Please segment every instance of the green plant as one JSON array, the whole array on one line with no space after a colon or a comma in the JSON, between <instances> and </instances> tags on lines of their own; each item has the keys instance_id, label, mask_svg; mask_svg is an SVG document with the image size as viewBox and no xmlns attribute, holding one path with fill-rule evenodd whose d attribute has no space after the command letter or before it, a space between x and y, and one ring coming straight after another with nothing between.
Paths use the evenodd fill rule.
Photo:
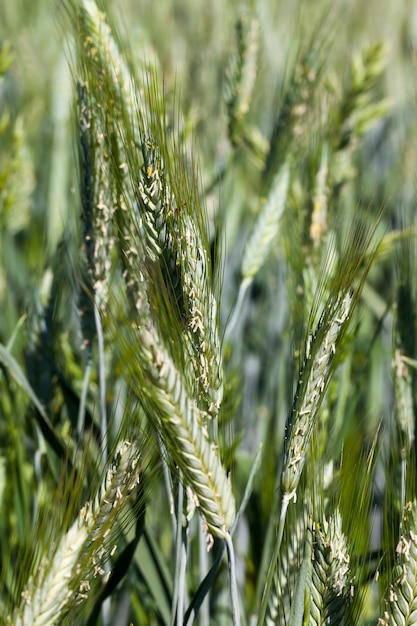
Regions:
<instances>
[{"instance_id":1,"label":"green plant","mask_svg":"<svg viewBox=\"0 0 417 626\"><path fill-rule=\"evenodd\" d=\"M160 3L144 15L140 34L126 18L123 30L94 0L64 0L59 7L57 30L66 36L54 80L45 73L32 75L18 55L42 39L46 2L37 1L27 16L8 6L9 44L0 29L0 223L0 496L0 615L4 624L292 624L414 624L417 531L415 509L416 321L414 192L409 192L416 111L402 109L389 87L391 59L385 42L360 42L351 9L352 47L337 38L340 15L326 15L326 2L311 8L301 1L285 22L293 37L286 49L276 42L286 67L275 67L270 52L273 2L201 6L200 23L192 2ZM181 37L173 24L186 29L190 52L172 62L169 43L179 52ZM237 35L227 51L216 43L222 27L229 33ZM211 58L197 60L211 36ZM394 57L409 72L412 58ZM26 32L25 20L39 25Z\"/></svg>"}]
</instances>

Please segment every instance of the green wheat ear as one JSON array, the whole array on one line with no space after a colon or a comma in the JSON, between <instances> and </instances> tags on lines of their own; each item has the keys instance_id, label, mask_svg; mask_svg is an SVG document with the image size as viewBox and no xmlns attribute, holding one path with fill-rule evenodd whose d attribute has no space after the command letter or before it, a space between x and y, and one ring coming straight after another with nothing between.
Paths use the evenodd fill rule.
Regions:
<instances>
[{"instance_id":1,"label":"green wheat ear","mask_svg":"<svg viewBox=\"0 0 417 626\"><path fill-rule=\"evenodd\" d=\"M259 38L260 30L259 21L252 7L241 5L235 24L236 42L236 49L229 62L226 74L225 100L228 114L228 134L230 142L234 148L242 146L249 150L255 161L262 167L267 151L267 142L258 129L250 124L247 119L251 104L258 71Z\"/></svg>"},{"instance_id":2,"label":"green wheat ear","mask_svg":"<svg viewBox=\"0 0 417 626\"><path fill-rule=\"evenodd\" d=\"M286 207L287 198L290 180L290 168L288 163L285 163L276 175L272 183L270 191L266 200L260 211L252 232L245 246L242 262L242 278L244 282L250 283L258 272L266 260L279 231L280 221Z\"/></svg>"},{"instance_id":3,"label":"green wheat ear","mask_svg":"<svg viewBox=\"0 0 417 626\"><path fill-rule=\"evenodd\" d=\"M152 425L161 437L169 454L180 468L186 482L196 495L197 504L207 523L208 528L215 536L226 538L235 518L235 506L230 481L221 462L218 446L210 439L206 415L199 407L191 392L187 379L177 367L153 325L149 319L139 322L144 312L141 304L136 330L125 320L123 333L119 317L109 321L115 343L121 355L123 371L132 389L138 396Z\"/></svg>"},{"instance_id":4,"label":"green wheat ear","mask_svg":"<svg viewBox=\"0 0 417 626\"><path fill-rule=\"evenodd\" d=\"M40 561L32 571L29 579L21 595L21 603L7 619L5 623L16 626L50 626L61 623L63 618L73 606L79 605L87 600L96 581L107 580L111 573L110 558L117 551L117 525L126 513L128 505L134 502L136 497L136 489L139 483L141 468L138 441L131 443L127 441L120 444L106 473L103 481L94 497L87 501L70 527L56 543L52 543L42 555ZM127 516L123 523L127 531Z\"/></svg>"},{"instance_id":5,"label":"green wheat ear","mask_svg":"<svg viewBox=\"0 0 417 626\"><path fill-rule=\"evenodd\" d=\"M350 568L350 557L346 538L342 530L342 519L340 513L337 509L329 520L324 520L320 523L314 523L312 530L312 570L310 584L310 622L311 626L328 625L348 626L351 622L350 608L353 590Z\"/></svg>"},{"instance_id":6,"label":"green wheat ear","mask_svg":"<svg viewBox=\"0 0 417 626\"><path fill-rule=\"evenodd\" d=\"M110 214L116 263L120 258L120 274L115 276L110 306L103 303L102 316L120 354L123 372L145 411L149 420L195 496L208 528L216 536L226 538L235 518L235 506L229 478L222 464L217 439L217 421L222 399L222 361L216 288L217 272L211 262L206 211L199 199L197 176L190 173L184 149L178 139L168 140L167 117L163 95L155 78L149 73L141 88L134 89L136 84L115 44L103 14L95 9L93 2L85 0L74 14L75 25L82 33L78 64L88 91L89 109L98 111L95 133L100 132L103 147L99 154L108 154L105 164L109 172L109 186L106 190L107 201L113 208ZM92 206L100 207L99 188L94 187ZM93 135L90 144L97 140Z\"/></svg>"},{"instance_id":7,"label":"green wheat ear","mask_svg":"<svg viewBox=\"0 0 417 626\"><path fill-rule=\"evenodd\" d=\"M291 608L295 594L294 590L296 577L299 573L303 558L307 539L306 534L307 518L307 512L305 508L300 516L294 516L291 524L291 528L288 530L280 556L278 560L268 600L267 612L265 618L265 622L267 626L275 626L279 624L287 624L291 613Z\"/></svg>"},{"instance_id":8,"label":"green wheat ear","mask_svg":"<svg viewBox=\"0 0 417 626\"><path fill-rule=\"evenodd\" d=\"M283 463L280 483L284 498L294 498L306 457L306 453L310 443L324 395L341 351L341 345L357 303L374 255L378 245L372 245L376 225L370 229L365 225L353 224L345 237L339 258L335 259L335 240L331 245L321 271L322 275L311 310L304 351L292 408L287 421ZM327 295L327 300L317 323L317 308L322 297Z\"/></svg>"},{"instance_id":9,"label":"green wheat ear","mask_svg":"<svg viewBox=\"0 0 417 626\"><path fill-rule=\"evenodd\" d=\"M287 420L283 459L279 482L282 496L278 527L278 532L266 576L258 622L258 626L264 625L270 591L276 565L280 551L289 502L296 499L297 492L308 454L313 434L316 430L319 412L327 388L340 354L342 341L347 329L372 259L372 248L368 261L365 256L369 251L374 232L361 225L352 227L346 238L340 259L335 265L331 249L324 266L322 283L316 294L316 298L310 314L309 328L305 344L303 361L300 370L292 407ZM321 298L325 292L329 293L326 304L317 323L317 307L321 305Z\"/></svg>"},{"instance_id":10,"label":"green wheat ear","mask_svg":"<svg viewBox=\"0 0 417 626\"><path fill-rule=\"evenodd\" d=\"M396 547L397 561L393 571L393 581L390 586L384 601L384 610L378 622L379 626L413 626L417 620L417 502L413 501L406 504L400 530L400 538Z\"/></svg>"},{"instance_id":11,"label":"green wheat ear","mask_svg":"<svg viewBox=\"0 0 417 626\"><path fill-rule=\"evenodd\" d=\"M336 299L332 298L314 333L310 335L307 345L303 371L300 376L292 413L288 427L288 434L281 477L281 487L284 497L290 498L295 496L316 422L318 413L329 379L333 366L333 359L352 312L354 301L351 293L347 291Z\"/></svg>"}]
</instances>

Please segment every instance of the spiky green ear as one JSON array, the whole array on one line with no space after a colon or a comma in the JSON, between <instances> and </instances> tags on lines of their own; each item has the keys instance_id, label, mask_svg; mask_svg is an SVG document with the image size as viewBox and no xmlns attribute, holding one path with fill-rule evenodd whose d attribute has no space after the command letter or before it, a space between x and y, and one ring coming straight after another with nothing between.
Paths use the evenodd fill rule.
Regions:
<instances>
[{"instance_id":1,"label":"spiky green ear","mask_svg":"<svg viewBox=\"0 0 417 626\"><path fill-rule=\"evenodd\" d=\"M6 623L17 624L55 624L61 622L73 610L73 606L80 605L90 599L97 591L98 581L108 580L111 574L110 562L118 550L117 524L127 512L130 504L134 499L140 479L141 468L139 442L124 442L118 449L101 485L92 499L87 501L68 530L63 533L58 542L51 541L50 545L40 546L41 560L32 567L32 573L21 594L21 600Z\"/></svg>"},{"instance_id":2,"label":"spiky green ear","mask_svg":"<svg viewBox=\"0 0 417 626\"><path fill-rule=\"evenodd\" d=\"M222 399L222 358L218 324L218 310L208 244L207 220L196 190L197 179L191 178L185 164L185 154L177 140L169 141L164 103L157 80L149 74L140 85L127 71L127 66L117 49L103 15L96 9L93 2L83 2L74 16L81 38L77 66L82 69L81 112L81 163L84 167L83 204L86 225L85 244L87 261L98 308L104 317L120 356L128 380L167 452L168 458L173 458L187 484L195 493L209 529L216 535L224 537L234 521L234 502L229 481L220 459L216 435L217 421ZM119 300L114 309L96 290L104 286L100 271L104 231L114 250L113 272L119 259L122 281L117 286L114 278L111 288ZM88 177L88 172L100 171L103 163L108 175L105 188ZM94 126L89 120L92 110L99 111ZM119 329L123 318L124 330Z\"/></svg>"},{"instance_id":3,"label":"spiky green ear","mask_svg":"<svg viewBox=\"0 0 417 626\"><path fill-rule=\"evenodd\" d=\"M338 262L334 263L333 257L335 250L330 249L324 268L321 284L311 311L309 325L314 324L317 317L317 303L322 301L324 293L328 293L328 299L314 330L308 330L303 353L304 355L297 383L292 409L287 420L283 459L279 482L282 498L278 524L278 534L273 550L266 578L260 615L259 624L263 625L268 605L268 600L281 547L289 501L297 499L297 493L301 477L308 455L313 434L317 429L321 406L342 347L342 339L346 332L370 265L370 261L363 267L372 239L373 231L364 232L361 226L358 231L353 225L351 232L347 238Z\"/></svg>"},{"instance_id":4,"label":"spiky green ear","mask_svg":"<svg viewBox=\"0 0 417 626\"><path fill-rule=\"evenodd\" d=\"M396 548L397 558L392 573L392 580L383 603L383 611L378 623L384 626L403 624L411 624L415 621L416 609L416 586L417 564L417 514L416 501L406 503L400 529L400 537Z\"/></svg>"}]
</instances>

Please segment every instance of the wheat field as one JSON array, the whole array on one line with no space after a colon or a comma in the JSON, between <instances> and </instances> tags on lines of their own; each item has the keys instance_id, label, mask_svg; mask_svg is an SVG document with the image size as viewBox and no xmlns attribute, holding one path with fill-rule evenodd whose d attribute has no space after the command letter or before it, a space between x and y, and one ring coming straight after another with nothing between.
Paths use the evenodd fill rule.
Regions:
<instances>
[{"instance_id":1,"label":"wheat field","mask_svg":"<svg viewBox=\"0 0 417 626\"><path fill-rule=\"evenodd\" d=\"M411 626L417 624L417 488L416 484L417 324L416 154L417 150L417 8L412 1L349 2L180 0L99 2L95 0L38 0L3 4L0 25L0 619L1 625L200 626Z\"/></svg>"}]
</instances>

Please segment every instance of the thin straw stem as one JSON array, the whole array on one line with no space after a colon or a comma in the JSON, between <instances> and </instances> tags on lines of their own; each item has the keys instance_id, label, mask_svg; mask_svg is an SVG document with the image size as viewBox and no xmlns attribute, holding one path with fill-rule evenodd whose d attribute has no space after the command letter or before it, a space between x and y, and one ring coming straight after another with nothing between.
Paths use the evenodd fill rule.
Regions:
<instances>
[{"instance_id":1,"label":"thin straw stem","mask_svg":"<svg viewBox=\"0 0 417 626\"><path fill-rule=\"evenodd\" d=\"M86 402L90 379L91 375L92 363L92 347L90 343L87 347L87 358L86 367L83 380L83 384L82 389L79 406L77 424L77 434L80 440L84 429L85 420Z\"/></svg>"},{"instance_id":2,"label":"thin straw stem","mask_svg":"<svg viewBox=\"0 0 417 626\"><path fill-rule=\"evenodd\" d=\"M231 536L229 533L227 533L225 539L228 555L229 572L230 582L230 591L232 612L232 616L233 626L240 626L240 612L238 594L237 586L236 569L235 556L233 544Z\"/></svg>"},{"instance_id":3,"label":"thin straw stem","mask_svg":"<svg viewBox=\"0 0 417 626\"><path fill-rule=\"evenodd\" d=\"M186 614L187 620L185 623L186 626L191 626L194 622L202 604L214 581L223 558L226 547L224 542L219 550L215 560L211 568L199 587L193 598L193 602L188 609ZM233 536L236 527L245 510L253 490L253 483L261 462L262 452L262 444L258 450L254 460L246 486L243 498L235 519L230 531L230 535Z\"/></svg>"},{"instance_id":4,"label":"thin straw stem","mask_svg":"<svg viewBox=\"0 0 417 626\"><path fill-rule=\"evenodd\" d=\"M177 625L178 626L182 623L182 617L179 608L181 600L180 597L181 593L180 586L180 581L182 573L182 542L182 516L184 497L184 493L180 471L179 476L177 502L176 526L175 537L175 573L174 586L172 598L171 623L171 626Z\"/></svg>"},{"instance_id":5,"label":"thin straw stem","mask_svg":"<svg viewBox=\"0 0 417 626\"><path fill-rule=\"evenodd\" d=\"M188 547L188 531L187 527L181 527L180 561L180 567L178 591L177 620L177 626L182 626L183 624L185 608L185 602L187 590L186 585L186 571Z\"/></svg>"},{"instance_id":6,"label":"thin straw stem","mask_svg":"<svg viewBox=\"0 0 417 626\"><path fill-rule=\"evenodd\" d=\"M232 336L235 329L239 320L239 318L243 309L244 301L249 288L252 283L252 277L245 277L240 284L239 290L236 302L229 322L227 328L227 335L229 339Z\"/></svg>"},{"instance_id":7,"label":"thin straw stem","mask_svg":"<svg viewBox=\"0 0 417 626\"><path fill-rule=\"evenodd\" d=\"M276 540L272 557L269 566L263 593L260 612L258 620L258 626L263 626L268 604L269 594L277 561L281 547L285 524L288 505L293 496L288 494L284 494L281 503L281 510Z\"/></svg>"},{"instance_id":8,"label":"thin straw stem","mask_svg":"<svg viewBox=\"0 0 417 626\"><path fill-rule=\"evenodd\" d=\"M208 571L208 553L206 541L206 535L203 531L202 525L200 523L198 527L199 551L199 573L200 581L204 580L207 575ZM202 603L199 613L199 626L209 626L210 619L209 612L209 603L206 598Z\"/></svg>"},{"instance_id":9,"label":"thin straw stem","mask_svg":"<svg viewBox=\"0 0 417 626\"><path fill-rule=\"evenodd\" d=\"M101 438L102 466L104 469L108 456L108 428L106 402L106 380L105 375L104 346L104 342L102 326L100 314L97 304L95 302L94 307L94 316L97 333L98 353L99 383L100 422L101 426Z\"/></svg>"}]
</instances>

